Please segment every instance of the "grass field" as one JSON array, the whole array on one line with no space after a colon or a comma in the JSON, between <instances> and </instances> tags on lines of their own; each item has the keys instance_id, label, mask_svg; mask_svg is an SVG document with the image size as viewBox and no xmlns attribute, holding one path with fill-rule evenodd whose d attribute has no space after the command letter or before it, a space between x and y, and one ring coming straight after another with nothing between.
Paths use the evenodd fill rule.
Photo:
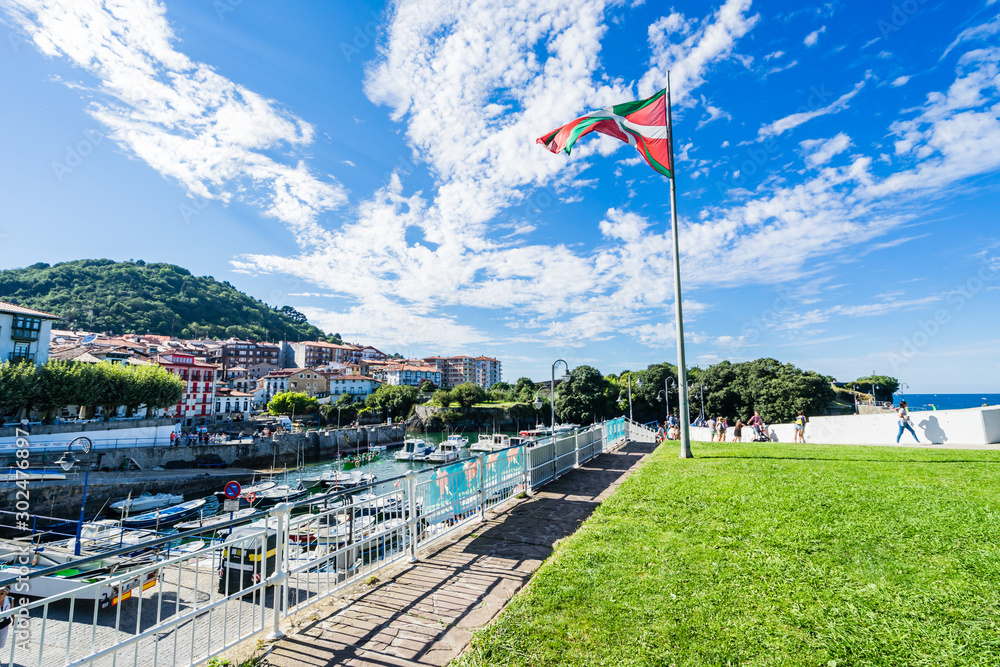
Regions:
<instances>
[{"instance_id":1,"label":"grass field","mask_svg":"<svg viewBox=\"0 0 1000 667\"><path fill-rule=\"evenodd\" d=\"M606 501L572 538L566 540L494 622L479 632L458 665L807 665L824 667L866 665L1000 665L1000 452L774 444L695 444L695 460L677 460L675 442L663 447Z\"/></svg>"}]
</instances>

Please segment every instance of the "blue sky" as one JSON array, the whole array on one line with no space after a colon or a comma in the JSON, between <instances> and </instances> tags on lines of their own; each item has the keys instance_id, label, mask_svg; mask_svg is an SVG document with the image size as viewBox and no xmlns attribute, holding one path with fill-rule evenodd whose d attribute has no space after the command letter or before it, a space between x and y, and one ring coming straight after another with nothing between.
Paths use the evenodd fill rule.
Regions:
<instances>
[{"instance_id":1,"label":"blue sky","mask_svg":"<svg viewBox=\"0 0 1000 667\"><path fill-rule=\"evenodd\" d=\"M407 355L482 353L503 359L506 377L546 377L555 358L612 372L674 359L668 184L624 144L591 135L567 158L535 146L534 138L588 111L649 95L663 87L665 69L672 71L688 364L770 356L846 380L876 371L897 376L914 392L997 391L1000 372L1000 244L996 231L1000 195L1000 2L833 2L789 12L780 4L736 0L674 3L545 0L523 4L490 0L266 3L256 0L136 1L109 8L96 0L0 0L0 66L3 72L0 267L92 257L172 262L231 283L275 306L293 305L326 330Z\"/></svg>"}]
</instances>

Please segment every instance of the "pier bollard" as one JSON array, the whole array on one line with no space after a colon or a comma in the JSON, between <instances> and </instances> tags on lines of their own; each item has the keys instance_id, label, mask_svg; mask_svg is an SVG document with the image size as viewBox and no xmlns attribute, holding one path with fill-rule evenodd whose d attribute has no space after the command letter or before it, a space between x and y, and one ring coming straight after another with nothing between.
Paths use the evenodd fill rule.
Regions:
<instances>
[{"instance_id":1,"label":"pier bollard","mask_svg":"<svg viewBox=\"0 0 1000 667\"><path fill-rule=\"evenodd\" d=\"M417 562L416 549L417 551L418 525L419 517L417 513L416 483L417 471L411 470L406 473L406 491L407 501L406 505L408 508L406 513L407 521L407 529L409 533L409 562L413 563Z\"/></svg>"},{"instance_id":2,"label":"pier bollard","mask_svg":"<svg viewBox=\"0 0 1000 667\"><path fill-rule=\"evenodd\" d=\"M273 622L272 631L266 637L267 641L276 641L286 636L279 628L282 605L287 609L287 565L286 561L288 534L288 521L294 504L287 502L277 504L270 514L277 519L277 535L275 569L274 574L268 579L268 583L274 587L273 598ZM264 596L262 595L262 605Z\"/></svg>"}]
</instances>

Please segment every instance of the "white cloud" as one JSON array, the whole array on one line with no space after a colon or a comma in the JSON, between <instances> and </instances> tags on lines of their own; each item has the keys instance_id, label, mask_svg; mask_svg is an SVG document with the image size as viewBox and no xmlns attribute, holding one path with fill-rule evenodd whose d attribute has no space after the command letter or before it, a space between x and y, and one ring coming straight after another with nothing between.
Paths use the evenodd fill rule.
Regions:
<instances>
[{"instance_id":1,"label":"white cloud","mask_svg":"<svg viewBox=\"0 0 1000 667\"><path fill-rule=\"evenodd\" d=\"M820 35L826 31L826 27L825 25L820 28L810 33L804 38L803 42L806 46L810 47L816 44Z\"/></svg>"},{"instance_id":2,"label":"white cloud","mask_svg":"<svg viewBox=\"0 0 1000 667\"><path fill-rule=\"evenodd\" d=\"M649 95L663 87L666 71L670 70L673 98L681 107L694 105L693 91L705 83L705 78L711 65L724 60L732 54L736 41L752 29L759 20L759 15L747 16L752 0L726 0L710 20L699 22L687 19L676 13L660 19L648 28L649 40L653 53L650 63L652 67L642 78L639 85L640 94ZM684 38L678 42L673 41L674 35Z\"/></svg>"},{"instance_id":3,"label":"white cloud","mask_svg":"<svg viewBox=\"0 0 1000 667\"><path fill-rule=\"evenodd\" d=\"M356 166L354 162L350 160L343 160L342 163L346 165L351 167L355 167Z\"/></svg>"},{"instance_id":4,"label":"white cloud","mask_svg":"<svg viewBox=\"0 0 1000 667\"><path fill-rule=\"evenodd\" d=\"M702 95L702 104L708 115L698 122L697 129L699 129L711 122L720 118L724 118L730 121L732 120L732 115L717 107L713 106L707 102Z\"/></svg>"},{"instance_id":5,"label":"white cloud","mask_svg":"<svg viewBox=\"0 0 1000 667\"><path fill-rule=\"evenodd\" d=\"M191 60L173 47L177 40L165 18L165 6L153 0L139 0L123 5L102 3L98 0L4 0L2 6L45 55L64 57L97 80L99 94L88 111L106 127L112 140L166 177L180 182L192 195L229 202L235 195L260 206L264 213L289 225L301 239L323 235L317 216L346 202L346 192L339 183L320 180L294 155L297 149L313 142L314 129L273 102L217 74L208 65ZM286 153L289 165L268 156L275 153Z\"/></svg>"},{"instance_id":6,"label":"white cloud","mask_svg":"<svg viewBox=\"0 0 1000 667\"><path fill-rule=\"evenodd\" d=\"M961 32L957 38L949 45L940 58L942 59L949 54L955 47L962 43L991 36L1000 33L1000 16L996 16L990 22L969 28Z\"/></svg>"},{"instance_id":7,"label":"white cloud","mask_svg":"<svg viewBox=\"0 0 1000 667\"><path fill-rule=\"evenodd\" d=\"M842 111L847 108L849 102L865 86L865 79L855 85L853 89L840 97L829 105L813 110L804 110L780 119L762 127L758 131L758 139L760 140L779 135L815 118Z\"/></svg>"},{"instance_id":8,"label":"white cloud","mask_svg":"<svg viewBox=\"0 0 1000 667\"><path fill-rule=\"evenodd\" d=\"M768 54L764 56L764 60L767 61L778 58L782 57L785 53L779 50Z\"/></svg>"},{"instance_id":9,"label":"white cloud","mask_svg":"<svg viewBox=\"0 0 1000 667\"><path fill-rule=\"evenodd\" d=\"M808 166L814 168L825 164L836 155L845 151L852 145L849 136L842 132L829 139L821 140L806 140L799 143L807 154L805 159Z\"/></svg>"},{"instance_id":10,"label":"white cloud","mask_svg":"<svg viewBox=\"0 0 1000 667\"><path fill-rule=\"evenodd\" d=\"M905 85L912 77L908 75L904 75L898 77L892 81L890 85L894 87L899 87Z\"/></svg>"}]
</instances>

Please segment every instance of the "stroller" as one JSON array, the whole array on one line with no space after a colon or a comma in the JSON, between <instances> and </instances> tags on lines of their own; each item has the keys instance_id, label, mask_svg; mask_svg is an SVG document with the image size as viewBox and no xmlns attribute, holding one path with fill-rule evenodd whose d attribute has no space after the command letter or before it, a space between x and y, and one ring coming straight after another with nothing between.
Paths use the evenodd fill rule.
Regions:
<instances>
[{"instance_id":1,"label":"stroller","mask_svg":"<svg viewBox=\"0 0 1000 667\"><path fill-rule=\"evenodd\" d=\"M752 442L770 442L771 440L768 434L766 425L760 424L762 425L753 425L752 428L753 438Z\"/></svg>"}]
</instances>

